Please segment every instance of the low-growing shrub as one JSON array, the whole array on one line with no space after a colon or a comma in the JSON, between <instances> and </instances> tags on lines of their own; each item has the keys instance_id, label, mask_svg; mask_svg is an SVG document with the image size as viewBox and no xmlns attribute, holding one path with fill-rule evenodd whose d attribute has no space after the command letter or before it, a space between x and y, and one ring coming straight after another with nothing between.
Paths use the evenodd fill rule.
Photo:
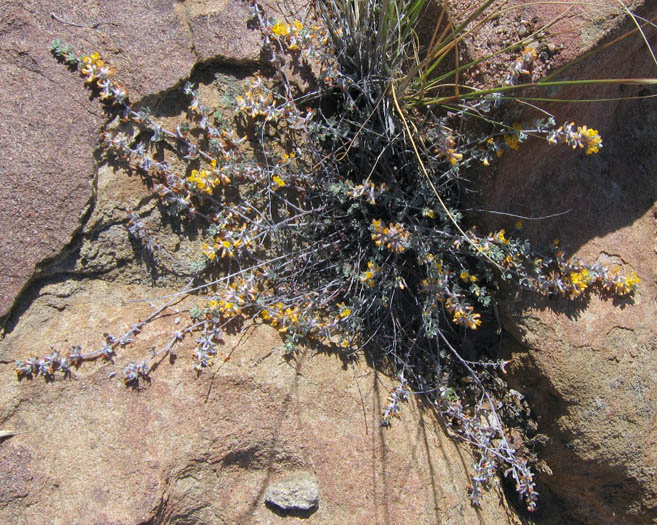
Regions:
<instances>
[{"instance_id":1,"label":"low-growing shrub","mask_svg":"<svg viewBox=\"0 0 657 525\"><path fill-rule=\"evenodd\" d=\"M271 20L255 1L252 10L269 62L235 101L233 120L204 105L196 85L186 84L188 123L169 130L145 107L133 106L113 70L97 53L79 57L71 47L55 40L51 53L78 72L115 121L102 138L108 162L120 161L147 178L169 214L198 225L204 231L192 282L180 294L196 293L196 305L189 310L189 323L174 332L168 345L140 361L124 364L123 377L128 386L149 378L154 364L193 338L194 367L198 373L211 366L225 330L265 322L281 332L283 353L291 358L301 345L319 346L354 357L363 351L400 380L382 413L382 425L389 425L409 395L419 394L443 418L453 435L472 445L479 454L470 491L473 505L500 469L515 481L516 490L531 511L537 503L530 453L510 444L499 374L508 363L487 357L486 338L477 337L488 325L497 330L495 307L501 289L516 285L538 294L580 300L593 292L603 297L631 296L639 283L637 275L622 276L619 270L566 257L557 244L539 253L524 239L503 230L481 233L465 210L470 206L467 190L477 184L474 172L531 137L596 154L603 145L597 130L569 122L558 127L549 115L525 125L504 121L505 105L512 104L518 89L532 85L530 73L538 53L522 41L506 50L516 57L500 87L480 89L459 85L458 75L474 64L447 65L464 37L486 18L490 0L457 24L447 13L438 17L430 42L419 41L417 27L429 6L428 0L319 0L311 20ZM68 375L85 360L115 358L166 305L118 336L107 334L98 349L87 351L79 348L16 362L18 377ZM155 258L170 257L133 209L127 216L127 232ZM248 139L236 130L250 130Z\"/></svg>"}]
</instances>

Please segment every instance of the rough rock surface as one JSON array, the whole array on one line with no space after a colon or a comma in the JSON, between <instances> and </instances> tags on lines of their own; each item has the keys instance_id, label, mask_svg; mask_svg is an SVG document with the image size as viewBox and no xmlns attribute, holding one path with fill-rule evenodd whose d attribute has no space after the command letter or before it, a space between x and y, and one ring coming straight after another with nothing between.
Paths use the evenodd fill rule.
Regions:
<instances>
[{"instance_id":1,"label":"rough rock surface","mask_svg":"<svg viewBox=\"0 0 657 525\"><path fill-rule=\"evenodd\" d=\"M0 95L4 103L0 106L0 173L3 183L0 189L0 319L6 316L17 295L32 278L44 261L56 257L70 243L80 224L80 218L93 198L94 151L103 114L97 104L88 102L88 95L77 78L56 62L47 50L55 37L72 44L77 51L97 51L110 60L127 88L133 102L151 103L154 95L170 90L187 78L197 63L216 60L242 64L258 60L260 53L258 32L247 28L248 0L164 0L103 2L96 0L82 3L69 0L0 0ZM271 12L278 12L273 1Z\"/></svg>"},{"instance_id":2,"label":"rough rock surface","mask_svg":"<svg viewBox=\"0 0 657 525\"><path fill-rule=\"evenodd\" d=\"M561 512L548 519L547 523L653 523L657 516L657 336L653 321L657 316L656 216L657 184L657 158L654 147L657 125L657 106L649 99L641 101L608 102L601 105L561 104L550 107L560 123L571 120L599 130L605 144L599 155L591 156L532 141L503 158L494 181L484 194L486 209L532 217L559 216L537 221L525 220L524 235L546 245L558 237L564 250L589 262L602 262L639 275L643 282L633 304L593 298L572 306L560 300L540 300L530 294L517 296L502 309L507 330L524 346L515 348L515 384L527 397L540 419L541 430L552 438L542 453L554 474L540 479L545 502L549 490ZM655 77L657 70L640 38L625 39L578 67L572 75L584 78L627 77ZM603 89L582 88L558 93L566 98L619 97L653 93L649 87L610 86ZM491 227L512 229L516 217L485 216ZM566 53L575 53L582 40L565 41ZM629 22L606 40L634 27ZM653 7L642 15L652 19L657 13ZM653 44L657 41L654 29L646 33Z\"/></svg>"},{"instance_id":3,"label":"rough rock surface","mask_svg":"<svg viewBox=\"0 0 657 525\"><path fill-rule=\"evenodd\" d=\"M645 0L632 0L621 3L616 0L601 0L594 3L580 2L558 2L538 3L519 0L497 0L484 12L489 15L495 11L496 16L491 16L483 23L476 22L477 29L465 35L460 61L485 59L482 65L473 67L465 73L469 83L488 87L500 85L509 72L509 66L518 56L518 50L503 51L519 42L538 50L538 59L534 63L532 79L536 81L566 65L580 59L585 53L602 44L605 38L627 20L627 9L637 10L641 13ZM462 22L483 3L478 0L449 0L457 19ZM573 68L559 78L566 79L581 78ZM597 63L598 55L588 63ZM555 92L547 93L554 98ZM540 95L545 96L544 90Z\"/></svg>"},{"instance_id":4,"label":"rough rock surface","mask_svg":"<svg viewBox=\"0 0 657 525\"><path fill-rule=\"evenodd\" d=\"M296 517L280 517L263 504L266 487L301 470L315 474L322 501L307 523L444 523L517 523L496 490L487 495L481 512L469 506L466 490L471 454L448 439L434 419L411 405L404 408L401 419L389 429L379 428L380 414L392 382L362 361L347 364L331 354L302 355L295 361L286 362L276 348L282 342L276 331L264 327L227 340L213 370L198 376L192 371L190 353L181 350L174 366L165 360L154 372L151 384L138 389L125 388L119 377L110 378L110 373L122 371L118 361L138 360L143 353L161 346L175 325L175 312L155 323L139 337L139 344L125 349L115 363L84 364L70 380L17 382L11 373L11 364L0 367L0 428L22 432L0 443L0 522L7 523L218 523L296 523ZM153 295L152 288L88 280L47 286L0 345L0 361L8 362L50 345L63 350L75 342L88 348L101 343L103 329L124 326L151 311L146 302L123 303Z\"/></svg>"},{"instance_id":5,"label":"rough rock surface","mask_svg":"<svg viewBox=\"0 0 657 525\"><path fill-rule=\"evenodd\" d=\"M158 215L137 179L95 168L94 153L97 130L105 122L96 102L89 102L79 80L48 56L48 43L57 37L85 50L97 50L110 59L135 100L155 105L165 116L171 97L190 74L218 61L226 66L212 84L228 90L259 59L258 37L246 27L247 2L240 0L162 0L138 2L0 1L0 153L2 157L0 199L0 318L4 317L27 282L33 283L11 315L6 338L0 344L0 429L19 432L0 443L0 521L8 523L291 523L264 506L266 488L300 470L312 473L318 482L322 503L307 521L320 523L514 523L518 520L495 491L487 495L481 512L471 508L465 495L471 455L448 439L431 417L410 405L392 430L377 427L390 381L363 363L343 363L334 355L305 355L290 363L281 360L276 333L263 328L227 341L222 364L196 378L185 351L174 366L163 362L150 385L131 391L109 373L121 371L122 361L84 365L72 379L47 385L40 381L14 381L13 359L46 353L50 345L65 351L71 344L98 347L103 330L113 330L151 312L146 302L123 302L162 294L142 284L157 279L140 263L124 233L124 215L116 206L136 206L156 220ZM649 523L657 509L655 437L657 393L656 341L650 320L655 317L655 233L654 131L657 118L649 102L618 106L564 106L553 108L559 120L573 119L601 129L606 147L597 159L529 144L530 151L505 157L487 196L490 209L537 217L573 208L569 215L526 225L528 236L548 240L558 236L566 249L589 259L607 260L639 273L644 282L634 307L596 300L570 310L556 301L536 302L526 296L504 309L507 330L532 351L515 351L515 381L541 417L541 430L553 438L544 453L555 475L542 479L543 506L557 509L546 522ZM570 11L571 31L555 30L554 66L576 57L617 24L619 18L599 10L586 25ZM639 49L635 41L610 49L573 74L601 74L637 76L655 73L649 61L627 61ZM526 17L528 32L550 19L549 5L498 20L490 41L513 36ZM160 347L175 322L175 314L157 321L122 358L138 360L145 350ZM610 87L601 92L611 96L636 94L639 89Z\"/></svg>"}]
</instances>

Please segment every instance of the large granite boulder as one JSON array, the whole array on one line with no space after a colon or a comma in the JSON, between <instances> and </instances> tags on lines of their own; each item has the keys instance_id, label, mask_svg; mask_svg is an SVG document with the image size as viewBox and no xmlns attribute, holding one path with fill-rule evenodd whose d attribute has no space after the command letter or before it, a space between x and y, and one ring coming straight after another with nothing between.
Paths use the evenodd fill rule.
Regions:
<instances>
[{"instance_id":1,"label":"large granite boulder","mask_svg":"<svg viewBox=\"0 0 657 525\"><path fill-rule=\"evenodd\" d=\"M0 443L0 521L4 523L295 523L304 518L309 523L414 523L439 524L519 523L497 489L485 495L481 511L470 506L466 490L472 457L468 450L450 440L432 415L421 411L412 403L405 406L401 418L388 429L379 426L382 410L394 382L361 360L346 363L333 354L306 352L289 362L282 358L279 334L266 326L227 338L213 369L198 376L193 370L190 352L180 350L175 365L166 360L152 373L152 383L129 389L122 383L120 362L139 359L152 348L162 348L175 328L176 310L186 307L183 301L141 333L137 344L125 348L115 363L84 364L71 379L46 384L41 380L15 381L10 364L0 367L0 429L18 433ZM6 363L52 346L63 350L75 343L87 348L100 344L104 327L126 327L152 310L143 299L153 297L153 288L88 279L46 286L0 345L0 360ZM318 504L284 513L280 500L281 486L303 473L318 495Z\"/></svg>"},{"instance_id":2,"label":"large granite boulder","mask_svg":"<svg viewBox=\"0 0 657 525\"><path fill-rule=\"evenodd\" d=\"M554 474L541 478L545 502L553 499L551 523L653 523L657 516L657 331L653 323L657 315L656 215L657 183L657 157L654 146L657 136L657 107L653 99L547 105L560 123L573 121L599 130L605 144L599 155L592 156L532 140L519 151L504 155L496 176L484 193L485 208L493 211L546 219L526 221L522 234L545 247L558 238L563 250L588 262L600 262L619 267L625 274L635 271L643 281L633 303L592 297L574 304L558 299L541 299L525 293L514 297L502 306L505 327L516 341L508 341L515 364L513 384L526 395L540 419L540 429L551 438L542 454ZM657 68L638 33L605 48L566 73L572 78L655 77ZM587 86L551 93L561 98L630 97L655 93L649 86L611 86L596 88ZM565 53L571 57L590 44L591 32L582 31L563 41ZM485 214L490 226L512 229L517 218ZM594 44L602 46L636 27L630 20ZM653 7L638 12L646 18L653 18L657 13ZM645 28L647 38L655 44L655 29Z\"/></svg>"},{"instance_id":3,"label":"large granite boulder","mask_svg":"<svg viewBox=\"0 0 657 525\"><path fill-rule=\"evenodd\" d=\"M143 2L125 1L102 2L97 0L83 3L68 0L22 1L1 0L0 5L0 92L3 102L0 106L0 173L3 183L0 189L0 319L6 317L18 293L73 242L84 215L93 203L94 152L97 146L98 130L104 121L102 111L97 104L91 103L78 78L56 62L48 51L54 38L70 43L79 51L98 51L112 63L134 102L154 103L166 92L182 84L198 63L221 62L242 65L257 62L260 56L260 37L257 31L248 28L249 4L248 0L160 0ZM275 3L265 4L272 14L281 12Z\"/></svg>"}]
</instances>

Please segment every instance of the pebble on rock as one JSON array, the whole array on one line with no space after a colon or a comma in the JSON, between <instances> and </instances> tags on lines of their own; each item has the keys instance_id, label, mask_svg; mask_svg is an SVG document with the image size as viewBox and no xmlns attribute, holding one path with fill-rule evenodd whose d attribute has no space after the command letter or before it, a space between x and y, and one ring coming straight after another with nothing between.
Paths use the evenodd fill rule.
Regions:
<instances>
[{"instance_id":1,"label":"pebble on rock","mask_svg":"<svg viewBox=\"0 0 657 525\"><path fill-rule=\"evenodd\" d=\"M278 508L283 511L309 511L318 507L319 495L319 490L317 480L313 474L306 472L298 472L273 483L266 490L264 496L265 502Z\"/></svg>"}]
</instances>

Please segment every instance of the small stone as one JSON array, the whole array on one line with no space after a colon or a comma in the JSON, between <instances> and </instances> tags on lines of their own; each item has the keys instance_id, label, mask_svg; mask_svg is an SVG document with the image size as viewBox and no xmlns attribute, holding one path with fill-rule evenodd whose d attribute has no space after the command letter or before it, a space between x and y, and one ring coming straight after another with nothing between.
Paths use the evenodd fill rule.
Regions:
<instances>
[{"instance_id":1,"label":"small stone","mask_svg":"<svg viewBox=\"0 0 657 525\"><path fill-rule=\"evenodd\" d=\"M522 24L518 26L517 34L518 33L519 38L524 38L528 33L528 29L526 25L524 24Z\"/></svg>"},{"instance_id":2,"label":"small stone","mask_svg":"<svg viewBox=\"0 0 657 525\"><path fill-rule=\"evenodd\" d=\"M265 492L264 497L266 503L274 506L284 511L309 511L318 507L319 491L317 480L313 474L308 472L297 472L268 486Z\"/></svg>"}]
</instances>

